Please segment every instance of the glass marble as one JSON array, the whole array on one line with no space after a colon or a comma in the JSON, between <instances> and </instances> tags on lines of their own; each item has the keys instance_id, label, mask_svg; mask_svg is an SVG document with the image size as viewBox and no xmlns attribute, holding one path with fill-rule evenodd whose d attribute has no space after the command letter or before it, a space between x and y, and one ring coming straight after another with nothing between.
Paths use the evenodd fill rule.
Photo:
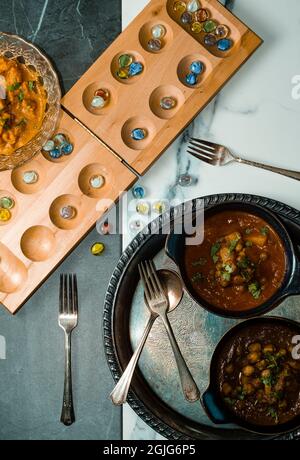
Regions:
<instances>
[{"instance_id":1,"label":"glass marble","mask_svg":"<svg viewBox=\"0 0 300 460\"><path fill-rule=\"evenodd\" d=\"M54 141L50 139L50 140L47 141L42 148L44 152L49 152L54 149L55 145Z\"/></svg>"},{"instance_id":2,"label":"glass marble","mask_svg":"<svg viewBox=\"0 0 300 460\"><path fill-rule=\"evenodd\" d=\"M183 187L187 187L191 185L192 183L192 177L190 175L186 174L182 174L178 179L178 184Z\"/></svg>"},{"instance_id":3,"label":"glass marble","mask_svg":"<svg viewBox=\"0 0 300 460\"><path fill-rule=\"evenodd\" d=\"M105 105L106 104L104 99L100 96L94 96L91 102L91 106L94 108L103 108Z\"/></svg>"},{"instance_id":4,"label":"glass marble","mask_svg":"<svg viewBox=\"0 0 300 460\"><path fill-rule=\"evenodd\" d=\"M220 51L225 51L229 50L232 46L232 40L225 38L223 39L222 39L217 42L217 46Z\"/></svg>"},{"instance_id":5,"label":"glass marble","mask_svg":"<svg viewBox=\"0 0 300 460\"><path fill-rule=\"evenodd\" d=\"M198 75L199 75L203 72L204 66L202 62L200 61L193 61L190 66L190 71L195 74Z\"/></svg>"},{"instance_id":6,"label":"glass marble","mask_svg":"<svg viewBox=\"0 0 300 460\"><path fill-rule=\"evenodd\" d=\"M216 44L217 40L216 36L213 34L206 34L204 38L204 44L207 46L214 46Z\"/></svg>"},{"instance_id":7,"label":"glass marble","mask_svg":"<svg viewBox=\"0 0 300 460\"><path fill-rule=\"evenodd\" d=\"M92 245L90 250L92 254L92 255L97 256L101 255L104 251L105 250L105 246L104 244L100 242L97 242Z\"/></svg>"},{"instance_id":8,"label":"glass marble","mask_svg":"<svg viewBox=\"0 0 300 460\"><path fill-rule=\"evenodd\" d=\"M39 177L38 173L34 171L27 171L23 173L23 182L27 184L34 184L38 181Z\"/></svg>"},{"instance_id":9,"label":"glass marble","mask_svg":"<svg viewBox=\"0 0 300 460\"><path fill-rule=\"evenodd\" d=\"M133 233L135 233L139 232L145 227L146 223L141 220L137 219L135 220L130 222L129 226L129 230Z\"/></svg>"},{"instance_id":10,"label":"glass marble","mask_svg":"<svg viewBox=\"0 0 300 460\"><path fill-rule=\"evenodd\" d=\"M202 30L202 24L199 22L195 22L191 24L191 31L194 33L200 33Z\"/></svg>"},{"instance_id":11,"label":"glass marble","mask_svg":"<svg viewBox=\"0 0 300 460\"><path fill-rule=\"evenodd\" d=\"M150 211L150 207L148 203L143 201L144 202L141 202L137 203L136 208L137 213L143 215L148 215Z\"/></svg>"},{"instance_id":12,"label":"glass marble","mask_svg":"<svg viewBox=\"0 0 300 460\"><path fill-rule=\"evenodd\" d=\"M131 134L131 138L134 140L139 141L145 139L147 135L147 133L146 129L142 128L137 128L133 130L132 130Z\"/></svg>"},{"instance_id":13,"label":"glass marble","mask_svg":"<svg viewBox=\"0 0 300 460\"><path fill-rule=\"evenodd\" d=\"M202 8L196 12L195 13L194 15L195 21L202 22L206 22L209 17L209 11L206 9Z\"/></svg>"},{"instance_id":14,"label":"glass marble","mask_svg":"<svg viewBox=\"0 0 300 460\"><path fill-rule=\"evenodd\" d=\"M157 39L150 39L148 42L147 46L150 51L154 51L155 52L160 51L162 47L162 43L161 40Z\"/></svg>"},{"instance_id":15,"label":"glass marble","mask_svg":"<svg viewBox=\"0 0 300 460\"><path fill-rule=\"evenodd\" d=\"M73 219L76 215L77 213L76 209L72 206L68 205L69 206L65 206L60 209L60 216L64 219L69 220Z\"/></svg>"},{"instance_id":16,"label":"glass marble","mask_svg":"<svg viewBox=\"0 0 300 460\"><path fill-rule=\"evenodd\" d=\"M125 68L130 66L130 65L133 61L133 56L128 54L124 54L119 57L119 65L121 68Z\"/></svg>"},{"instance_id":17,"label":"glass marble","mask_svg":"<svg viewBox=\"0 0 300 460\"><path fill-rule=\"evenodd\" d=\"M101 226L100 230L103 235L107 235L111 233L112 229L112 228L108 221L105 221Z\"/></svg>"},{"instance_id":18,"label":"glass marble","mask_svg":"<svg viewBox=\"0 0 300 460\"><path fill-rule=\"evenodd\" d=\"M188 12L184 12L181 16L180 20L182 24L188 24L192 23L193 19L193 18L192 14Z\"/></svg>"},{"instance_id":19,"label":"glass marble","mask_svg":"<svg viewBox=\"0 0 300 460\"><path fill-rule=\"evenodd\" d=\"M67 142L63 144L61 148L61 152L65 155L70 155L73 151L74 148L72 144Z\"/></svg>"},{"instance_id":20,"label":"glass marble","mask_svg":"<svg viewBox=\"0 0 300 460\"><path fill-rule=\"evenodd\" d=\"M153 211L158 214L161 214L165 212L167 208L166 203L162 201L156 201L158 202L154 202L152 206Z\"/></svg>"},{"instance_id":21,"label":"glass marble","mask_svg":"<svg viewBox=\"0 0 300 460\"><path fill-rule=\"evenodd\" d=\"M143 72L144 68L143 64L140 62L132 62L129 67L128 74L130 77L139 75L140 74Z\"/></svg>"},{"instance_id":22,"label":"glass marble","mask_svg":"<svg viewBox=\"0 0 300 460\"><path fill-rule=\"evenodd\" d=\"M0 208L9 209L9 210L15 207L15 201L10 197L5 196L0 198Z\"/></svg>"},{"instance_id":23,"label":"glass marble","mask_svg":"<svg viewBox=\"0 0 300 460\"><path fill-rule=\"evenodd\" d=\"M52 150L51 151L49 154L52 159L58 159L62 157L63 156L63 152L60 149L56 148Z\"/></svg>"},{"instance_id":24,"label":"glass marble","mask_svg":"<svg viewBox=\"0 0 300 460\"><path fill-rule=\"evenodd\" d=\"M197 79L197 75L194 73L190 73L188 74L187 74L185 79L187 84L191 86L192 86L196 85L198 81Z\"/></svg>"},{"instance_id":25,"label":"glass marble","mask_svg":"<svg viewBox=\"0 0 300 460\"><path fill-rule=\"evenodd\" d=\"M53 141L57 144L62 144L66 142L66 136L62 133L58 133L53 137Z\"/></svg>"},{"instance_id":26,"label":"glass marble","mask_svg":"<svg viewBox=\"0 0 300 460\"><path fill-rule=\"evenodd\" d=\"M229 33L229 28L225 25L218 25L215 30L215 32L214 32L219 39L222 39L227 37Z\"/></svg>"},{"instance_id":27,"label":"glass marble","mask_svg":"<svg viewBox=\"0 0 300 460\"><path fill-rule=\"evenodd\" d=\"M109 100L110 94L108 90L100 88L95 91L94 96L96 96L101 97L106 103Z\"/></svg>"},{"instance_id":28,"label":"glass marble","mask_svg":"<svg viewBox=\"0 0 300 460\"><path fill-rule=\"evenodd\" d=\"M161 108L165 110L170 110L176 107L177 103L177 101L174 97L168 96L161 98L160 104Z\"/></svg>"},{"instance_id":29,"label":"glass marble","mask_svg":"<svg viewBox=\"0 0 300 460\"><path fill-rule=\"evenodd\" d=\"M134 186L132 190L133 197L137 199L143 199L145 196L146 195L145 188L140 185L136 185L138 186Z\"/></svg>"},{"instance_id":30,"label":"glass marble","mask_svg":"<svg viewBox=\"0 0 300 460\"><path fill-rule=\"evenodd\" d=\"M189 0L187 4L187 11L190 13L194 13L200 9L201 8L201 4L200 4L199 0Z\"/></svg>"},{"instance_id":31,"label":"glass marble","mask_svg":"<svg viewBox=\"0 0 300 460\"><path fill-rule=\"evenodd\" d=\"M176 1L173 6L173 10L178 13L184 13L186 10L186 3L182 1Z\"/></svg>"},{"instance_id":32,"label":"glass marble","mask_svg":"<svg viewBox=\"0 0 300 460\"><path fill-rule=\"evenodd\" d=\"M102 175L98 174L99 175L95 175L90 178L89 182L92 188L97 189L99 189L103 187L105 182L105 178Z\"/></svg>"},{"instance_id":33,"label":"glass marble","mask_svg":"<svg viewBox=\"0 0 300 460\"><path fill-rule=\"evenodd\" d=\"M214 32L217 26L216 22L212 20L209 20L204 23L204 27L203 28L205 32L209 33Z\"/></svg>"},{"instance_id":34,"label":"glass marble","mask_svg":"<svg viewBox=\"0 0 300 460\"><path fill-rule=\"evenodd\" d=\"M117 73L118 78L123 79L128 79L129 77L129 69L127 68L122 68L118 70Z\"/></svg>"},{"instance_id":35,"label":"glass marble","mask_svg":"<svg viewBox=\"0 0 300 460\"><path fill-rule=\"evenodd\" d=\"M9 209L0 208L0 222L8 222L11 218L11 213Z\"/></svg>"},{"instance_id":36,"label":"glass marble","mask_svg":"<svg viewBox=\"0 0 300 460\"><path fill-rule=\"evenodd\" d=\"M166 29L164 25L158 24L154 26L153 26L151 30L151 34L154 39L159 39L163 38L166 34Z\"/></svg>"}]
</instances>

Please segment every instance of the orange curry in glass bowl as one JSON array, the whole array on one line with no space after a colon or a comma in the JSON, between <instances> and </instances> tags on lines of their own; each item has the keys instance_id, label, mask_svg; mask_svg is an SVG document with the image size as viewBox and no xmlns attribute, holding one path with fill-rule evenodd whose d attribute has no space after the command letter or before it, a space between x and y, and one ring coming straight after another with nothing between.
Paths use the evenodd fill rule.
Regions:
<instances>
[{"instance_id":1,"label":"orange curry in glass bowl","mask_svg":"<svg viewBox=\"0 0 300 460\"><path fill-rule=\"evenodd\" d=\"M0 56L0 155L11 155L16 150L22 147L30 141L37 135L41 128L46 110L47 100L47 94L43 86L35 69L21 63L15 59L10 59Z\"/></svg>"},{"instance_id":2,"label":"orange curry in glass bowl","mask_svg":"<svg viewBox=\"0 0 300 460\"><path fill-rule=\"evenodd\" d=\"M272 297L282 285L286 271L286 259L285 250L281 239L271 226L259 216L239 211L224 211L205 218L204 242L200 245L194 246L186 246L184 254L184 264L186 275L190 282L194 292L200 300L203 299L208 303L220 309L234 311L250 310L261 305Z\"/></svg>"}]
</instances>

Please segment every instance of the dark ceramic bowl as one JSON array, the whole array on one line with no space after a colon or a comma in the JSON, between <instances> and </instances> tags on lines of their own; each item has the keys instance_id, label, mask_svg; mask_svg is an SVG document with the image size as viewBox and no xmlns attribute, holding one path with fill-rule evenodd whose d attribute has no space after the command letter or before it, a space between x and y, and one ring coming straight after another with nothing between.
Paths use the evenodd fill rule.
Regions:
<instances>
[{"instance_id":1,"label":"dark ceramic bowl","mask_svg":"<svg viewBox=\"0 0 300 460\"><path fill-rule=\"evenodd\" d=\"M218 387L219 376L218 373L218 362L224 348L229 341L234 337L238 337L241 331L251 325L262 325L275 326L282 325L294 331L296 336L300 334L300 323L282 317L267 317L253 318L242 322L230 329L223 337L218 344L212 357L210 369L210 383L208 388L204 393L202 399L202 404L209 418L216 424L235 424L246 430L259 434L272 435L287 433L300 427L300 415L298 415L287 423L269 426L252 424L237 416L227 407L223 400Z\"/></svg>"},{"instance_id":2,"label":"dark ceramic bowl","mask_svg":"<svg viewBox=\"0 0 300 460\"><path fill-rule=\"evenodd\" d=\"M255 215L265 220L274 230L281 239L285 251L286 259L286 272L281 286L276 293L265 302L259 306L251 309L239 311L226 309L222 309L211 304L200 298L198 294L194 291L192 284L186 274L184 264L184 254L186 243L186 234L176 234L172 231L169 235L166 242L166 251L168 255L176 264L179 270L185 289L197 304L209 311L222 317L239 318L248 318L261 315L273 309L281 303L287 297L300 294L300 260L289 234L282 222L271 212L259 206L248 203L235 202L217 205L205 211L205 217L225 211L240 211Z\"/></svg>"}]
</instances>

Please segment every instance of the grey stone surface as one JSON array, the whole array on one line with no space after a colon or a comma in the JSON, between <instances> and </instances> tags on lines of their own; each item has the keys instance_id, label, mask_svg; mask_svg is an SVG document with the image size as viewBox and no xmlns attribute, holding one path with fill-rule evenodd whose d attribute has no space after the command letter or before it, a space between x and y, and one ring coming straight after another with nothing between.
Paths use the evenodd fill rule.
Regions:
<instances>
[{"instance_id":1,"label":"grey stone surface","mask_svg":"<svg viewBox=\"0 0 300 460\"><path fill-rule=\"evenodd\" d=\"M6 360L0 359L0 439L121 439L121 411L113 406L108 398L113 383L104 354L102 334L102 317L104 297L109 278L122 250L119 236L100 236L94 229L17 314L13 318L0 306L0 335L6 340ZM49 55L63 78L65 91L73 84L118 34L121 28L121 5L119 0L45 0L0 0L0 30L19 34L33 41ZM73 335L73 385L76 422L69 428L60 423L64 373L63 332L57 324L59 275L63 272L76 272L78 276L80 309L79 324ZM106 244L106 252L100 257L93 257L89 251L91 244L99 239Z\"/></svg>"}]
</instances>

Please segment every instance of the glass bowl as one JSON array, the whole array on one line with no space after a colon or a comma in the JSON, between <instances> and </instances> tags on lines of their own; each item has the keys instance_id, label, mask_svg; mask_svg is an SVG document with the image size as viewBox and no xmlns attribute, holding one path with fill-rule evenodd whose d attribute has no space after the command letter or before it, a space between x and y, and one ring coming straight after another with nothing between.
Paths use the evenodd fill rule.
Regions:
<instances>
[{"instance_id":1,"label":"glass bowl","mask_svg":"<svg viewBox=\"0 0 300 460\"><path fill-rule=\"evenodd\" d=\"M42 80L44 87L47 92L47 106L42 126L38 134L24 146L18 149L10 155L4 155L0 154L0 171L14 168L26 162L31 159L40 152L42 147L53 133L57 123L60 111L60 106L61 92L58 77L52 65L48 59L37 47L18 36L7 33L0 32L0 55L9 58L17 59L22 63L34 67Z\"/></svg>"}]
</instances>

